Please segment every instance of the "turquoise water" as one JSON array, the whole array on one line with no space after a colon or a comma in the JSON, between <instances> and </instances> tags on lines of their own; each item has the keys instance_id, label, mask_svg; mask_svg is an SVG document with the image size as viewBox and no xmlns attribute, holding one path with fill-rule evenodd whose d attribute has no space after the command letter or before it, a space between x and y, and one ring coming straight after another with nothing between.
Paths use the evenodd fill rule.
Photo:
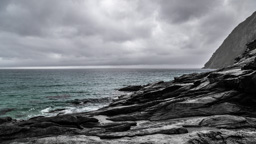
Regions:
<instances>
[{"instance_id":1,"label":"turquoise water","mask_svg":"<svg viewBox=\"0 0 256 144\"><path fill-rule=\"evenodd\" d=\"M110 99L122 94L115 89L117 89L129 85L145 84L158 81L169 81L176 77L186 73L202 72L208 70L194 69L181 69L183 70L175 69L51 69L45 70L0 70L0 117L8 116L19 119L26 119L31 117L40 115L49 116L55 115L59 113L69 113L89 111L97 109L106 105L112 100ZM88 99L92 101L88 103L75 105L70 102L76 99ZM61 110L53 112L57 109Z\"/></svg>"}]
</instances>

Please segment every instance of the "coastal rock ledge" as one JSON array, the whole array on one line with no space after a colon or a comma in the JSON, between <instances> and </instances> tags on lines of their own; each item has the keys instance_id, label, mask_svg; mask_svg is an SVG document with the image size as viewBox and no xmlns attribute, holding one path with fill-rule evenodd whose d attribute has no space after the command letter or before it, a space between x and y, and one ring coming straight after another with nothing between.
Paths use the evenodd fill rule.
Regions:
<instances>
[{"instance_id":1,"label":"coastal rock ledge","mask_svg":"<svg viewBox=\"0 0 256 144\"><path fill-rule=\"evenodd\" d=\"M26 144L44 144L67 143L77 144L81 143L100 144L115 144L124 143L131 144L135 143L160 144L168 143L173 144L256 144L256 41L247 44L247 49L238 57L233 65L220 69L214 71L196 74L187 74L176 78L172 81L168 82L159 82L142 86L131 87L127 87L123 90L129 91L128 95L123 95L116 99L108 106L95 111L89 112L54 116L56 117L35 117L28 120L19 121L11 118L0 118L0 142L4 144L17 144L21 143Z\"/></svg>"}]
</instances>

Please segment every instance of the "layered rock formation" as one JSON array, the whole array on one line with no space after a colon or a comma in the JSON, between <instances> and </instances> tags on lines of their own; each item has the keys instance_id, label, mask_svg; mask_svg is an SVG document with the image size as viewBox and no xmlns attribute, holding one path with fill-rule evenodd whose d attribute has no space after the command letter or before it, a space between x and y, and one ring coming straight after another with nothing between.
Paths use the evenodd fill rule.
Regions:
<instances>
[{"instance_id":1,"label":"layered rock formation","mask_svg":"<svg viewBox=\"0 0 256 144\"><path fill-rule=\"evenodd\" d=\"M222 44L216 51L212 56L209 61L205 64L204 68L210 68L214 69L221 68L234 64L235 60L235 58L245 51L246 47L245 45L249 42L256 38L256 12L255 12L243 22L238 25L224 41Z\"/></svg>"},{"instance_id":2,"label":"layered rock formation","mask_svg":"<svg viewBox=\"0 0 256 144\"><path fill-rule=\"evenodd\" d=\"M63 115L52 117L37 117L24 121L17 121L10 118L4 118L0 119L0 142L5 143L23 143L30 144L37 143L41 144L45 143L49 144L56 143L95 143L99 144L138 143L154 143L159 144L163 143L182 144L231 144L256 143L256 50L256 40L252 43L248 44L248 49L239 57L234 65L221 69L210 72L195 74L189 74L178 77L173 81L167 82L160 82L142 86L128 87L120 90L131 91L134 93L121 96L115 100L108 106L96 111L75 114Z\"/></svg>"}]
</instances>

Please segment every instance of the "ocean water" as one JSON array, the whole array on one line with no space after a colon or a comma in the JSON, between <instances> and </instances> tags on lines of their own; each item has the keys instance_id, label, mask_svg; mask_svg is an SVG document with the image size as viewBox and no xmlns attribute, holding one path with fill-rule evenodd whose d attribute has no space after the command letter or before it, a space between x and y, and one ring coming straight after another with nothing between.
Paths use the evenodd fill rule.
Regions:
<instances>
[{"instance_id":1,"label":"ocean water","mask_svg":"<svg viewBox=\"0 0 256 144\"><path fill-rule=\"evenodd\" d=\"M0 117L10 116L10 117L18 119L27 119L36 116L52 116L60 113L62 114L80 112L84 112L98 109L109 104L112 98L124 94L121 92L117 91L117 89L129 85L142 85L158 81L169 81L180 75L190 73L199 73L209 70L195 69L40 69L36 70L26 69L23 70L19 69L13 70L0 70ZM81 100L81 99L90 101L87 103L74 104L72 103L76 99Z\"/></svg>"}]
</instances>

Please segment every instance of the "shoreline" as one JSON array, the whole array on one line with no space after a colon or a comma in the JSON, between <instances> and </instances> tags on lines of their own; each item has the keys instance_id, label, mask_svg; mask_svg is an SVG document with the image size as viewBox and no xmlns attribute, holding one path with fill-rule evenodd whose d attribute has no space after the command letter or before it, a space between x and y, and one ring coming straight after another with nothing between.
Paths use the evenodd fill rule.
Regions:
<instances>
[{"instance_id":1,"label":"shoreline","mask_svg":"<svg viewBox=\"0 0 256 144\"><path fill-rule=\"evenodd\" d=\"M52 106L51 110L66 108L69 110L72 107L80 109L80 105L92 107L104 105L111 100L104 100L104 97L114 97L122 95L122 92L116 91L121 87L131 84L136 84L138 85L161 80L167 81L172 80L174 76L178 76L185 73L197 72L201 72L201 70L192 71L190 70L150 70L146 69L140 70L123 70L40 70L36 71L32 70L20 70L0 71L1 79L1 84L0 88L1 92L0 103L0 113L1 117L8 116L21 119L33 115L42 115L41 111ZM11 111L7 110L11 108Z\"/></svg>"},{"instance_id":2,"label":"shoreline","mask_svg":"<svg viewBox=\"0 0 256 144\"><path fill-rule=\"evenodd\" d=\"M241 142L246 139L247 143L255 140L256 134L255 130L256 124L256 118L253 117L253 112L244 107L242 102L243 96L247 93L235 88L231 89L226 84L234 85L236 81L230 81L230 78L239 79L245 76L251 76L254 72L251 70L243 70L242 65L238 64L228 68L209 72L186 74L176 78L172 81L166 82L158 82L140 86L129 86L122 89L127 90L133 93L121 96L107 106L94 111L62 115L51 117L35 117L28 120L18 121L8 120L0 125L0 140L6 143L14 143L18 142L27 143L105 143L141 143L145 142L158 143L191 143L195 141L208 142L214 143L222 141L232 141ZM234 138L239 136L241 140Z\"/></svg>"},{"instance_id":3,"label":"shoreline","mask_svg":"<svg viewBox=\"0 0 256 144\"><path fill-rule=\"evenodd\" d=\"M250 48L241 55L241 59L231 66L213 71L200 73L185 74L179 77L175 77L173 81L166 82L162 81L145 85L135 86L128 86L119 90L129 91L133 93L121 96L107 106L95 111L81 113L61 115L52 117L35 117L28 120L20 121L16 121L9 118L4 119L0 119L0 140L3 143L24 143L28 144L33 143L96 143L104 144L131 143L175 143L179 144L208 143L256 143L256 117L255 108L256 100L254 96L256 93L256 51Z\"/></svg>"}]
</instances>

